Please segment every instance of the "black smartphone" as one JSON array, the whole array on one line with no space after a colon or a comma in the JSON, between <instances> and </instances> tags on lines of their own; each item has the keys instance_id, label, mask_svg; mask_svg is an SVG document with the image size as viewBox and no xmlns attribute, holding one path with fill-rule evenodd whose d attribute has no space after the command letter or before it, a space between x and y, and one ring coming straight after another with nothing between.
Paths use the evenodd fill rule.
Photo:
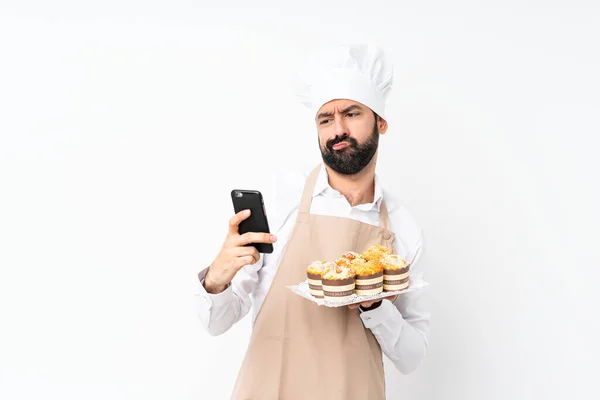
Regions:
<instances>
[{"instance_id":1,"label":"black smartphone","mask_svg":"<svg viewBox=\"0 0 600 400\"><path fill-rule=\"evenodd\" d=\"M231 191L231 195L235 213L248 209L251 211L251 216L239 223L239 231L240 235L249 232L266 233L270 233L268 222L265 209L263 197L260 191L254 190L235 189ZM273 252L273 247L272 243L251 243L247 246L254 246L259 253L267 253L269 254Z\"/></svg>"}]
</instances>

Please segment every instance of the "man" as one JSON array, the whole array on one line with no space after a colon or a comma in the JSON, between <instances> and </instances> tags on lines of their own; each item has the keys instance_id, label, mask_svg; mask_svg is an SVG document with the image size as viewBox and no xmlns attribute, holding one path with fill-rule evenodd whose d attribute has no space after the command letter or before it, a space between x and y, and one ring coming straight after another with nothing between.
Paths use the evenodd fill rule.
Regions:
<instances>
[{"instance_id":1,"label":"man","mask_svg":"<svg viewBox=\"0 0 600 400\"><path fill-rule=\"evenodd\" d=\"M425 356L429 329L429 317L418 291L350 307L321 307L291 292L286 286L297 284L305 279L306 268L313 260L333 260L346 251L363 252L369 245L382 244L411 261L411 279L423 278L423 266L418 262L422 251L421 231L408 211L383 188L375 172L379 137L388 131L384 105L393 81L392 67L381 50L372 46L347 46L327 53L309 79L304 101L311 109L314 115L323 162L307 176L282 181L276 206L278 223L272 226L274 236L258 232L239 235L238 224L250 215L242 212L232 217L229 223L229 232L221 250L209 267L198 274L200 281L197 297L198 314L208 332L214 335L222 334L253 309L253 328L249 345L232 394L232 399L361 399L385 399L385 388L382 354L386 355L402 373L409 374L417 368ZM260 255L253 247L243 246L253 242L275 243L273 254Z\"/></svg>"}]
</instances>

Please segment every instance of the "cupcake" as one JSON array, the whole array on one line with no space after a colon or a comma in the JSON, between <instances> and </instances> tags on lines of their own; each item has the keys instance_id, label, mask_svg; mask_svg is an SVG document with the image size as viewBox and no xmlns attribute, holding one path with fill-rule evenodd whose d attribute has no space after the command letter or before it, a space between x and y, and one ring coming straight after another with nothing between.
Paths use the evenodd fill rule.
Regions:
<instances>
[{"instance_id":1,"label":"cupcake","mask_svg":"<svg viewBox=\"0 0 600 400\"><path fill-rule=\"evenodd\" d=\"M409 267L404 259L396 255L388 254L381 259L380 262L384 267L383 286L384 291L397 291L405 289L409 286Z\"/></svg>"},{"instance_id":2,"label":"cupcake","mask_svg":"<svg viewBox=\"0 0 600 400\"><path fill-rule=\"evenodd\" d=\"M361 258L361 254L354 252L350 251L343 254L342 255L339 259L337 259L335 263L339 266L349 268L351 267L352 260L353 261L358 258Z\"/></svg>"},{"instance_id":3,"label":"cupcake","mask_svg":"<svg viewBox=\"0 0 600 400\"><path fill-rule=\"evenodd\" d=\"M373 261L366 261L361 258L357 258L351 262L351 267L356 274L355 281L355 294L363 296L367 296L379 294L383 291L383 275L384 267L380 262L372 260Z\"/></svg>"},{"instance_id":4,"label":"cupcake","mask_svg":"<svg viewBox=\"0 0 600 400\"><path fill-rule=\"evenodd\" d=\"M361 254L351 251L342 254L341 258L348 259L346 260L352 261L358 258L362 258Z\"/></svg>"},{"instance_id":5,"label":"cupcake","mask_svg":"<svg viewBox=\"0 0 600 400\"><path fill-rule=\"evenodd\" d=\"M322 280L321 282L322 276L323 268L327 263L323 261L315 261L309 265L307 269L307 281L309 286L309 290L311 295L317 298L322 298L325 296L323 295Z\"/></svg>"},{"instance_id":6,"label":"cupcake","mask_svg":"<svg viewBox=\"0 0 600 400\"><path fill-rule=\"evenodd\" d=\"M322 277L322 286L325 300L338 303L351 299L354 293L355 283L355 272L350 268L338 265L332 262L324 266Z\"/></svg>"},{"instance_id":7,"label":"cupcake","mask_svg":"<svg viewBox=\"0 0 600 400\"><path fill-rule=\"evenodd\" d=\"M384 246L378 245L374 245L369 247L366 251L362 253L362 258L368 261L377 261L382 258L392 253L391 250Z\"/></svg>"}]
</instances>

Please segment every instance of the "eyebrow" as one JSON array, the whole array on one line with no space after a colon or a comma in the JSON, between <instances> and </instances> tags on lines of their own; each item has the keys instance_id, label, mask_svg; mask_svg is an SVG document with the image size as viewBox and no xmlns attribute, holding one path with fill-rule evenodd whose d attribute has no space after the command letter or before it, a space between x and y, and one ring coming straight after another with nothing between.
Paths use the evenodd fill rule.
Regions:
<instances>
[{"instance_id":1,"label":"eyebrow","mask_svg":"<svg viewBox=\"0 0 600 400\"><path fill-rule=\"evenodd\" d=\"M342 114L344 114L354 110L360 110L361 108L357 105L350 105L341 111ZM318 120L325 117L329 118L333 117L333 112L324 112L318 114L317 119Z\"/></svg>"}]
</instances>

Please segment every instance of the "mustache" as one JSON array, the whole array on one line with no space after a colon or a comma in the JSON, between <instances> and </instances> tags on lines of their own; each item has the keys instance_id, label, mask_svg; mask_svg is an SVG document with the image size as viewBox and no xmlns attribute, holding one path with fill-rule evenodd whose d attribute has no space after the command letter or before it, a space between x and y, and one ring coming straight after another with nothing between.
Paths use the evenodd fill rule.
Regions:
<instances>
[{"instance_id":1,"label":"mustache","mask_svg":"<svg viewBox=\"0 0 600 400\"><path fill-rule=\"evenodd\" d=\"M333 151L333 146L334 146L339 143L345 142L349 142L349 147L352 147L357 148L358 146L358 141L354 138L348 136L348 135L345 134L341 136L337 136L327 141L326 146L328 150Z\"/></svg>"}]
</instances>

